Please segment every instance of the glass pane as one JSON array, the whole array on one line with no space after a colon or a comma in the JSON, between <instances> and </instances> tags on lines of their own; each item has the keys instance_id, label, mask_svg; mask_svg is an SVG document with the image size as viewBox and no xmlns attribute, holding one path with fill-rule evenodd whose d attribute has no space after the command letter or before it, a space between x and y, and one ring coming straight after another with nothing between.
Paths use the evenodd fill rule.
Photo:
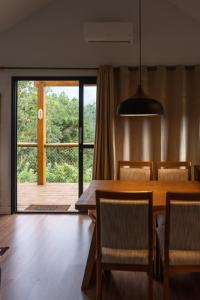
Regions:
<instances>
[{"instance_id":1,"label":"glass pane","mask_svg":"<svg viewBox=\"0 0 200 300\"><path fill-rule=\"evenodd\" d=\"M70 210L75 210L75 204L78 199L78 182L79 178L78 167L78 147L68 148L63 148L59 147L55 148L50 147L46 149L47 160L46 179L49 186L52 186L52 199L54 197L57 204L65 204L70 205ZM56 197L53 196L56 191ZM48 200L51 201L51 199Z\"/></svg>"},{"instance_id":2,"label":"glass pane","mask_svg":"<svg viewBox=\"0 0 200 300\"><path fill-rule=\"evenodd\" d=\"M37 148L30 148L18 147L17 150L17 181L20 183L28 183L37 182Z\"/></svg>"},{"instance_id":3,"label":"glass pane","mask_svg":"<svg viewBox=\"0 0 200 300\"><path fill-rule=\"evenodd\" d=\"M21 142L30 143L37 142L37 89L34 85L34 81L18 81L18 87L17 92L18 96L17 111L17 134L18 138L17 143Z\"/></svg>"},{"instance_id":4,"label":"glass pane","mask_svg":"<svg viewBox=\"0 0 200 300\"><path fill-rule=\"evenodd\" d=\"M46 138L47 143L77 143L78 139L79 115L79 86L72 86L68 87L62 86L51 87L46 87L46 109L47 129Z\"/></svg>"},{"instance_id":5,"label":"glass pane","mask_svg":"<svg viewBox=\"0 0 200 300\"><path fill-rule=\"evenodd\" d=\"M87 85L85 86L84 87L84 143L92 143L93 145L95 138L95 134L96 114L96 85Z\"/></svg>"},{"instance_id":6,"label":"glass pane","mask_svg":"<svg viewBox=\"0 0 200 300\"><path fill-rule=\"evenodd\" d=\"M88 186L92 179L92 175L93 161L93 157L94 149L84 149L83 158L83 165L84 163L83 172L83 189L85 190Z\"/></svg>"},{"instance_id":7,"label":"glass pane","mask_svg":"<svg viewBox=\"0 0 200 300\"><path fill-rule=\"evenodd\" d=\"M46 151L47 159L47 171L46 169L47 182L59 182L78 183L78 148L60 148L62 147L53 148L49 147Z\"/></svg>"}]
</instances>

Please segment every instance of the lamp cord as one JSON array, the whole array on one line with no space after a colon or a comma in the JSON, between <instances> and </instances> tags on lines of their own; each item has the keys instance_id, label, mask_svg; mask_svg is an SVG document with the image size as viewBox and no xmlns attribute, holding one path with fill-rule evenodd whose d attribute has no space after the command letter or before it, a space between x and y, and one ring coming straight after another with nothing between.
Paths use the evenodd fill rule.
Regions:
<instances>
[{"instance_id":1,"label":"lamp cord","mask_svg":"<svg viewBox=\"0 0 200 300\"><path fill-rule=\"evenodd\" d=\"M141 32L141 0L139 0L139 86L141 86L141 75L142 71L141 68L142 70L141 61L141 49L142 45Z\"/></svg>"}]
</instances>

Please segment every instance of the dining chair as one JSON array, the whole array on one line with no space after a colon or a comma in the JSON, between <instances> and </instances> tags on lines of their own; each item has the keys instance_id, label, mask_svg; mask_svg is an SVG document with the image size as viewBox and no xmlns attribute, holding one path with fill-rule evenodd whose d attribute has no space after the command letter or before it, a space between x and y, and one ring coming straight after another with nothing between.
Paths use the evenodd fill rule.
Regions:
<instances>
[{"instance_id":1,"label":"dining chair","mask_svg":"<svg viewBox=\"0 0 200 300\"><path fill-rule=\"evenodd\" d=\"M200 200L200 193L189 193L167 192L166 197L166 219L165 226L159 226L157 229L158 244L160 260L163 268L164 284L164 299L169 300L169 275L173 272L200 272Z\"/></svg>"},{"instance_id":2,"label":"dining chair","mask_svg":"<svg viewBox=\"0 0 200 300\"><path fill-rule=\"evenodd\" d=\"M151 161L118 161L118 165L117 178L119 180L142 180L140 181L152 180L153 178L153 162Z\"/></svg>"},{"instance_id":3,"label":"dining chair","mask_svg":"<svg viewBox=\"0 0 200 300\"><path fill-rule=\"evenodd\" d=\"M117 178L119 180L131 180L135 181L142 180L140 181L152 180L153 178L153 162L151 161L118 161L118 165ZM88 210L88 214L92 221L95 222L96 218L96 210Z\"/></svg>"},{"instance_id":4,"label":"dining chair","mask_svg":"<svg viewBox=\"0 0 200 300\"><path fill-rule=\"evenodd\" d=\"M116 192L96 190L96 197L97 212L96 229L97 236L96 243L97 254L96 283L96 299L100 300L102 295L102 271L111 270L123 270L132 271L147 272L148 276L148 288L149 300L153 300L153 238L152 205L152 192Z\"/></svg>"},{"instance_id":5,"label":"dining chair","mask_svg":"<svg viewBox=\"0 0 200 300\"><path fill-rule=\"evenodd\" d=\"M168 181L172 181L170 180L177 181L186 181L191 180L191 162L185 161L158 161L156 164L156 178L157 180Z\"/></svg>"},{"instance_id":6,"label":"dining chair","mask_svg":"<svg viewBox=\"0 0 200 300\"><path fill-rule=\"evenodd\" d=\"M162 181L186 181L191 180L191 162L185 161L158 161L156 164L156 179ZM163 213L161 212L157 212L156 217L156 222L158 226L163 225L164 225L165 221L165 217Z\"/></svg>"}]
</instances>

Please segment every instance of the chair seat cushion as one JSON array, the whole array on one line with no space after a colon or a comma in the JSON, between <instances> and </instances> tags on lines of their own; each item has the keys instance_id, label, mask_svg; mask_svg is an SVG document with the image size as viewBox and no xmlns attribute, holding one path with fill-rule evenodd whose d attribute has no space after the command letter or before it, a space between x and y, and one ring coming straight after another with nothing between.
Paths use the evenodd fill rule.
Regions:
<instances>
[{"instance_id":1,"label":"chair seat cushion","mask_svg":"<svg viewBox=\"0 0 200 300\"><path fill-rule=\"evenodd\" d=\"M169 265L173 266L180 265L186 265L184 266L191 265L200 265L200 250L170 250L169 253ZM163 263L164 261L164 239L165 227L163 226L161 226L156 229L156 231L158 239L160 252Z\"/></svg>"},{"instance_id":2,"label":"chair seat cushion","mask_svg":"<svg viewBox=\"0 0 200 300\"><path fill-rule=\"evenodd\" d=\"M170 250L169 255L170 266L171 265L200 265L200 251L182 250Z\"/></svg>"},{"instance_id":3,"label":"chair seat cushion","mask_svg":"<svg viewBox=\"0 0 200 300\"><path fill-rule=\"evenodd\" d=\"M102 262L105 263L110 263L129 264L139 264L144 265L148 264L148 250L143 249L141 250L118 249L110 248L104 248L103 246L102 251Z\"/></svg>"}]
</instances>

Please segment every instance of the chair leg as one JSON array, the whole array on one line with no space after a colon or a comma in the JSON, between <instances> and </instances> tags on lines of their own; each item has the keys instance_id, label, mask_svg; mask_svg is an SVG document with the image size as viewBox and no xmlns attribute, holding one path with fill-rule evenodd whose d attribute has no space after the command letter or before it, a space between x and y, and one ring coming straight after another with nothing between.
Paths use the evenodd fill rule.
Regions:
<instances>
[{"instance_id":1,"label":"chair leg","mask_svg":"<svg viewBox=\"0 0 200 300\"><path fill-rule=\"evenodd\" d=\"M155 259L155 273L156 279L158 279L160 275L160 257L159 248L157 234L156 236L156 244Z\"/></svg>"},{"instance_id":2,"label":"chair leg","mask_svg":"<svg viewBox=\"0 0 200 300\"><path fill-rule=\"evenodd\" d=\"M165 269L164 274L164 300L169 300L169 275L167 271Z\"/></svg>"},{"instance_id":3,"label":"chair leg","mask_svg":"<svg viewBox=\"0 0 200 300\"><path fill-rule=\"evenodd\" d=\"M153 270L151 269L148 273L148 298L149 300L153 300Z\"/></svg>"},{"instance_id":4,"label":"chair leg","mask_svg":"<svg viewBox=\"0 0 200 300\"><path fill-rule=\"evenodd\" d=\"M102 298L102 272L100 263L97 263L96 266L96 300L101 300Z\"/></svg>"}]
</instances>

